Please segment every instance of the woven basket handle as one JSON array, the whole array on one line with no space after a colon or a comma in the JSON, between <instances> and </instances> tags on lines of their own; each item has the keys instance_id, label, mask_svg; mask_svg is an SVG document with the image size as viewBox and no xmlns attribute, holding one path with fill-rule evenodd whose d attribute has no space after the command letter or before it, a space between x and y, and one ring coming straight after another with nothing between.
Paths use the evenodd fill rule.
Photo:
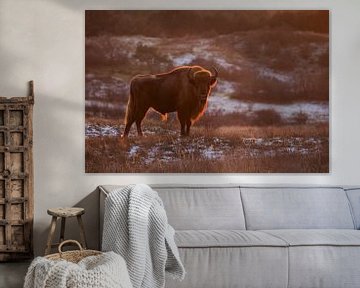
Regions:
<instances>
[{"instance_id":1,"label":"woven basket handle","mask_svg":"<svg viewBox=\"0 0 360 288\"><path fill-rule=\"evenodd\" d=\"M79 248L80 252L84 251L83 250L82 246L81 245L78 241L74 240L66 240L62 242L61 242L58 248L58 251L60 255L60 258L63 252L62 249L63 245L67 244L68 243L76 244Z\"/></svg>"}]
</instances>

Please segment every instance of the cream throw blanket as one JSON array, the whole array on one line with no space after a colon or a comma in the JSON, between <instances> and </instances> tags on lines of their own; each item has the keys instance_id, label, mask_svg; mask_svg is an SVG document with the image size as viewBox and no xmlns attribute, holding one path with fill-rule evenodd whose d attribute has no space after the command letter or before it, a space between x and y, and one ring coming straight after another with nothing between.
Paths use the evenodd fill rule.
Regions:
<instances>
[{"instance_id":1,"label":"cream throw blanket","mask_svg":"<svg viewBox=\"0 0 360 288\"><path fill-rule=\"evenodd\" d=\"M112 252L111 252L100 255L87 257L83 259L77 264L63 260L57 261L52 260L42 257L35 258L28 269L25 279L24 288L87 288L91 287L104 288L132 288L132 287L124 259L120 256Z\"/></svg>"},{"instance_id":2,"label":"cream throw blanket","mask_svg":"<svg viewBox=\"0 0 360 288\"><path fill-rule=\"evenodd\" d=\"M102 246L102 251L113 251L121 255L126 261L131 281L134 288L160 288L165 287L165 271L171 275L176 279L183 280L185 272L179 256L178 249L174 241L174 229L168 224L166 213L164 209L162 201L156 191L152 190L149 186L142 184L128 186L112 192L105 200L105 207L104 224Z\"/></svg>"}]
</instances>

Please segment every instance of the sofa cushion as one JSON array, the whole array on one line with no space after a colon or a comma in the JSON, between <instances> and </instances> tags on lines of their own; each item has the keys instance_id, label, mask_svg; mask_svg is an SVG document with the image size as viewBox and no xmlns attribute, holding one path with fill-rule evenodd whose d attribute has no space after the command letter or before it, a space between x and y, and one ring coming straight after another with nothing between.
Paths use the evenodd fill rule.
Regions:
<instances>
[{"instance_id":1,"label":"sofa cushion","mask_svg":"<svg viewBox=\"0 0 360 288\"><path fill-rule=\"evenodd\" d=\"M176 231L175 238L176 244L180 247L230 247L228 246L235 247L275 246L285 247L289 245L284 241L267 233L256 231L232 230L184 230L182 231Z\"/></svg>"},{"instance_id":2,"label":"sofa cushion","mask_svg":"<svg viewBox=\"0 0 360 288\"><path fill-rule=\"evenodd\" d=\"M356 230L340 229L303 229L298 230L262 230L262 232L266 233L282 240L286 242L290 246L320 246L324 245L339 246L360 246L360 231Z\"/></svg>"},{"instance_id":3,"label":"sofa cushion","mask_svg":"<svg viewBox=\"0 0 360 288\"><path fill-rule=\"evenodd\" d=\"M288 248L289 250L289 288L302 288L306 287L327 288L337 288L341 287L352 288L360 288L360 249L356 246L293 246Z\"/></svg>"},{"instance_id":4,"label":"sofa cushion","mask_svg":"<svg viewBox=\"0 0 360 288\"><path fill-rule=\"evenodd\" d=\"M355 288L359 287L360 279L360 267L359 263L360 255L360 231L356 230L341 229L335 230L320 229L316 230L268 230L262 231L289 243L289 288L315 287L322 288L332 288L347 287Z\"/></svg>"},{"instance_id":5,"label":"sofa cushion","mask_svg":"<svg viewBox=\"0 0 360 288\"><path fill-rule=\"evenodd\" d=\"M237 288L241 287L256 288L287 288L288 280L288 247L210 247L208 248L179 248L179 252L186 271L186 275L184 281L179 281L173 280L170 276L166 280L166 288L226 288L230 287Z\"/></svg>"},{"instance_id":6,"label":"sofa cushion","mask_svg":"<svg viewBox=\"0 0 360 288\"><path fill-rule=\"evenodd\" d=\"M249 187L241 187L241 195L243 203L247 229L252 230L281 229L354 229L354 224L348 199L345 192L342 188L316 188L308 187L296 188L274 187L253 188Z\"/></svg>"},{"instance_id":7,"label":"sofa cushion","mask_svg":"<svg viewBox=\"0 0 360 288\"><path fill-rule=\"evenodd\" d=\"M177 230L210 230L221 229L225 230L229 229L240 230L245 229L245 222L243 213L239 187L210 187L202 186L198 187L194 186L174 187L159 187L153 186L154 190L156 190L163 201L168 218L169 223Z\"/></svg>"},{"instance_id":8,"label":"sofa cushion","mask_svg":"<svg viewBox=\"0 0 360 288\"><path fill-rule=\"evenodd\" d=\"M202 185L149 185L158 193L162 200L168 217L168 221L176 230L217 229L224 229L245 230L245 223L240 194L240 190L238 186L231 185L227 186L220 186L212 185L211 187ZM101 190L108 194L124 186L118 185L102 185Z\"/></svg>"}]
</instances>

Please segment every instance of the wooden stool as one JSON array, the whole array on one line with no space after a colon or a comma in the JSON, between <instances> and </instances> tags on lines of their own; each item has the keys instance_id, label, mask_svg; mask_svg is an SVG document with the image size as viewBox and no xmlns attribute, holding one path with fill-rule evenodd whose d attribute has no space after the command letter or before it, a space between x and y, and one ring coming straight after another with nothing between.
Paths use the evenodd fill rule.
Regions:
<instances>
[{"instance_id":1,"label":"wooden stool","mask_svg":"<svg viewBox=\"0 0 360 288\"><path fill-rule=\"evenodd\" d=\"M47 210L47 213L52 216L51 224L47 242L46 250L45 251L45 255L48 255L51 251L51 247L56 247L64 240L65 226L66 222L66 218L73 217L77 217L78 222L80 230L81 243L84 249L87 247L85 235L84 227L81 216L85 213L84 208L75 207L71 208L51 208ZM60 243L52 243L52 241L54 234L58 217L62 218L61 219Z\"/></svg>"}]
</instances>

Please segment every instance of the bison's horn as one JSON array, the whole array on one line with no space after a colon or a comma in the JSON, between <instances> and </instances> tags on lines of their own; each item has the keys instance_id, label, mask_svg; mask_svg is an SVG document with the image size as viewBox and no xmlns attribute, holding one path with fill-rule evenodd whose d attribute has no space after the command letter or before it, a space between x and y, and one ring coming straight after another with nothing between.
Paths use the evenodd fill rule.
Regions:
<instances>
[{"instance_id":1,"label":"bison's horn","mask_svg":"<svg viewBox=\"0 0 360 288\"><path fill-rule=\"evenodd\" d=\"M218 71L217 70L213 65L212 70L214 70L214 74L211 76L216 79L218 76Z\"/></svg>"}]
</instances>

